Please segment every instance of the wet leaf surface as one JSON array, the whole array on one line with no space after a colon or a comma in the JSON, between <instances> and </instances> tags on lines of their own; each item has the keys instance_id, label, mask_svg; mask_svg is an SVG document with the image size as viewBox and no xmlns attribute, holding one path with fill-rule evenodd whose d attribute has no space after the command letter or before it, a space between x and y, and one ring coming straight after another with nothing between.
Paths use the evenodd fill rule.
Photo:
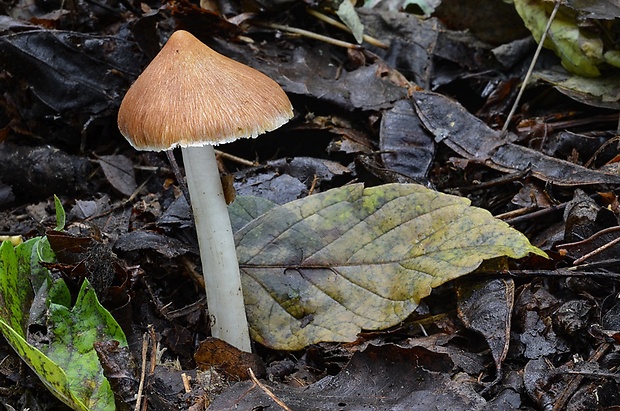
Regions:
<instances>
[{"instance_id":1,"label":"wet leaf surface","mask_svg":"<svg viewBox=\"0 0 620 411\"><path fill-rule=\"evenodd\" d=\"M436 142L442 142L464 157L477 161L483 161L489 166L502 171L511 172L529 170L540 179L562 185L603 184L601 183L618 184L620 180L618 175L601 171L587 169L577 164L546 156L538 151L512 143L516 136L508 134L506 139L499 139L499 132L492 129L469 113L462 106L439 94L424 92L416 92L413 97L419 115L424 125L434 136Z\"/></svg>"},{"instance_id":2,"label":"wet leaf surface","mask_svg":"<svg viewBox=\"0 0 620 411\"><path fill-rule=\"evenodd\" d=\"M457 289L457 294L459 298L457 310L460 318L468 328L481 333L485 338L488 344L495 362L497 371L496 379L500 380L502 363L505 359L508 351L511 325L511 318L514 302L514 282L510 280L503 280L497 279L478 283L474 285L466 283L460 284Z\"/></svg>"},{"instance_id":3,"label":"wet leaf surface","mask_svg":"<svg viewBox=\"0 0 620 411\"><path fill-rule=\"evenodd\" d=\"M571 50L601 72L597 78L568 75L556 53L544 48L504 140L498 137L537 45L512 4L503 2L378 0L340 10L346 24L367 36L351 50L269 26L273 23L298 28L356 45L355 36L307 13L307 8L338 20L337 5L283 0L271 2L143 1L69 2L19 0L0 2L0 236L15 241L47 234L52 244L26 245L44 264L20 257L18 266L33 273L30 290L12 324L42 346L47 344L48 295L68 310L80 293L79 280L86 275L127 335L127 347L105 341L94 345L118 409L135 409L135 364L145 360L143 407L159 410L218 408L223 403L245 409L279 406L251 381L229 389L236 379L217 371L217 360L198 364L194 356L211 331L191 210L164 155L133 151L116 130L116 109L127 88L175 30L186 29L218 51L267 73L284 87L294 105L295 117L287 126L259 138L218 147L219 167L238 192L230 211L235 232L272 233L261 241L279 246L248 253L261 265L247 266L250 298L265 297L252 305L253 315L275 310L262 324L254 352L266 366L265 386L295 409L426 409L433 404L442 409L612 409L619 405L617 374L620 310L617 303L619 202L618 197L618 7L615 1L564 1L562 16L551 34L557 51ZM346 235L350 210L331 216L321 203L309 217L295 220L291 207L326 198L330 189L361 190L355 183L380 193L382 183L413 183L462 197L457 204L474 204L503 219L544 249L551 259L534 256L483 266L467 277L472 295L450 280L458 271L436 259L428 259L420 277L446 283L415 288L411 276L399 277L367 259L394 255L413 243L372 240L369 226ZM0 400L7 409L64 409L6 342L0 344ZM314 327L323 319L331 320L328 335L347 333L348 344L291 340L299 351L280 351L259 343L271 326L289 336L292 330L320 340ZM384 316L369 282L382 290L399 291L405 308L376 330L369 320ZM383 244L352 267L341 264L355 247ZM67 209L65 232L56 231L53 193ZM68 280L68 289L46 288L49 271ZM226 362L242 376L247 363L233 351ZM391 213L394 224L404 223L412 208L406 205ZM55 377L63 374L41 356L41 361ZM510 288L491 286L514 282L514 305L510 304ZM448 277L431 277L428 272L440 273L448 266ZM455 235L454 247L458 230L447 224L443 232ZM8 298L0 307L5 315L12 305ZM273 227L289 237L273 238ZM17 296L29 287L17 282ZM310 260L311 252L331 259ZM256 279L271 288L257 287Z\"/></svg>"},{"instance_id":4,"label":"wet leaf surface","mask_svg":"<svg viewBox=\"0 0 620 411\"><path fill-rule=\"evenodd\" d=\"M408 177L422 184L426 181L435 151L435 147L431 138L423 127L415 112L410 100L402 100L395 103L393 108L385 112L382 118L380 141L380 148L382 152L382 160L384 165L391 170Z\"/></svg>"},{"instance_id":5,"label":"wet leaf surface","mask_svg":"<svg viewBox=\"0 0 620 411\"><path fill-rule=\"evenodd\" d=\"M480 209L472 208L461 198L443 195L418 185L401 185L395 184L367 189L357 185L336 189L274 208L245 226L235 234L250 327L256 340L273 348L293 350L321 341L353 341L360 329L382 329L394 325L408 317L418 304L433 288L476 269L483 260L504 255L519 259L531 252L542 254L518 233Z\"/></svg>"},{"instance_id":6,"label":"wet leaf surface","mask_svg":"<svg viewBox=\"0 0 620 411\"><path fill-rule=\"evenodd\" d=\"M135 175L132 162L127 157L120 155L108 155L99 158L99 163L108 181L113 187L126 196L131 196L138 186L135 180Z\"/></svg>"},{"instance_id":7,"label":"wet leaf surface","mask_svg":"<svg viewBox=\"0 0 620 411\"><path fill-rule=\"evenodd\" d=\"M451 368L452 364L446 355L433 353L423 348L411 349L403 349L395 346L371 347L360 353L355 354L342 372L337 376L327 378L307 387L296 389L280 384L270 384L270 390L285 404L294 410L331 410L336 406L348 410L364 410L370 407L375 410L394 410L398 409L421 410L431 407L464 410L479 409L486 401L472 389L471 383L464 381L452 381L443 373ZM249 381L237 385L216 399L208 410L218 410L233 407L242 410L249 410L256 406L271 407L277 406L272 399ZM359 384L365 380L368 384Z\"/></svg>"}]
</instances>

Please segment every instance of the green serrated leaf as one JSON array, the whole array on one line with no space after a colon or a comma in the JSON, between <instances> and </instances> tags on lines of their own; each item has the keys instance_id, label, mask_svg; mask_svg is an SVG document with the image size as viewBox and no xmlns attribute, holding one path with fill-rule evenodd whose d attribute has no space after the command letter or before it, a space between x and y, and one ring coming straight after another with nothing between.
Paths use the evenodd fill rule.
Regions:
<instances>
[{"instance_id":1,"label":"green serrated leaf","mask_svg":"<svg viewBox=\"0 0 620 411\"><path fill-rule=\"evenodd\" d=\"M358 44L361 44L363 41L363 37L364 27L351 1L347 0L343 0L336 11L336 13L342 21L350 30Z\"/></svg>"},{"instance_id":2,"label":"green serrated leaf","mask_svg":"<svg viewBox=\"0 0 620 411\"><path fill-rule=\"evenodd\" d=\"M254 339L275 349L295 350L320 341L353 341L361 329L383 329L399 323L412 313L421 299L428 295L434 287L475 270L483 260L501 256L520 258L530 253L545 255L520 233L482 209L472 207L467 199L439 193L418 185L393 184L365 189L359 184L335 189L274 208L245 226L235 234L249 322Z\"/></svg>"},{"instance_id":3,"label":"green serrated leaf","mask_svg":"<svg viewBox=\"0 0 620 411\"><path fill-rule=\"evenodd\" d=\"M60 231L61 231L65 228L66 220L66 214L63 206L61 201L60 200L56 195L54 195L54 199L56 216L56 222L57 222L55 230Z\"/></svg>"}]
</instances>

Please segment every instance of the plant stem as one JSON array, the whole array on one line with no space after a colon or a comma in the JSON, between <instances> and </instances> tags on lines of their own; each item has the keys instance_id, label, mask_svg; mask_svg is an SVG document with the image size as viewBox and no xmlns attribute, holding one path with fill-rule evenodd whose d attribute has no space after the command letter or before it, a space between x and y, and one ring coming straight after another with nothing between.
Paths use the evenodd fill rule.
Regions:
<instances>
[{"instance_id":1,"label":"plant stem","mask_svg":"<svg viewBox=\"0 0 620 411\"><path fill-rule=\"evenodd\" d=\"M221 339L243 351L250 352L250 341L235 245L228 211L221 184L219 172L213 146L208 145L201 147L182 148L182 152L200 250L209 314L213 320L211 330L214 337Z\"/></svg>"}]
</instances>

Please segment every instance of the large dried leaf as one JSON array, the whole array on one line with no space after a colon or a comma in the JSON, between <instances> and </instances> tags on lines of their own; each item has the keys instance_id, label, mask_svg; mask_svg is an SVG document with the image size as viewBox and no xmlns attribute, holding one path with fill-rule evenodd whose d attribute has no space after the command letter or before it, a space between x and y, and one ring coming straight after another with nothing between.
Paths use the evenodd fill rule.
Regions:
<instances>
[{"instance_id":1,"label":"large dried leaf","mask_svg":"<svg viewBox=\"0 0 620 411\"><path fill-rule=\"evenodd\" d=\"M320 341L353 341L361 329L383 329L403 321L433 288L476 269L483 260L504 255L518 259L531 252L545 254L531 245L524 236L493 217L488 211L470 206L468 199L442 194L419 185L393 184L366 189L360 184L335 189L274 208L246 225L236 233L237 251L243 276L243 284L249 322L254 339L266 345L279 349L295 350Z\"/></svg>"},{"instance_id":2,"label":"large dried leaf","mask_svg":"<svg viewBox=\"0 0 620 411\"><path fill-rule=\"evenodd\" d=\"M539 151L512 143L517 137L509 132L505 139L500 138L499 131L494 130L466 110L463 106L447 97L433 92L414 92L413 97L416 110L423 124L433 135L436 142L445 144L463 157L477 161L502 172L516 172L531 171L534 176L542 180L560 185L572 186L590 184L620 184L619 174L589 169L573 163L548 156Z\"/></svg>"}]
</instances>

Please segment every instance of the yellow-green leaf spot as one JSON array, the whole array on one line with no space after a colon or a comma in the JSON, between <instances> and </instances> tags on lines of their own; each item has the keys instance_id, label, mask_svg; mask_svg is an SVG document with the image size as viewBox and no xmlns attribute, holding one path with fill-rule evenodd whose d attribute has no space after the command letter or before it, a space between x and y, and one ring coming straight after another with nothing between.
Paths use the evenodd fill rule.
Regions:
<instances>
[{"instance_id":1,"label":"yellow-green leaf spot","mask_svg":"<svg viewBox=\"0 0 620 411\"><path fill-rule=\"evenodd\" d=\"M353 185L335 189L273 208L247 224L235 234L249 322L254 339L276 349L295 350L320 341L352 341L362 329L370 330L383 329L399 323L413 312L421 300L435 287L474 270L485 260L501 256L520 258L530 253L545 255L521 234L483 209L471 207L468 199L442 194L419 185L390 184L378 187L364 189L362 185Z\"/></svg>"}]
</instances>

